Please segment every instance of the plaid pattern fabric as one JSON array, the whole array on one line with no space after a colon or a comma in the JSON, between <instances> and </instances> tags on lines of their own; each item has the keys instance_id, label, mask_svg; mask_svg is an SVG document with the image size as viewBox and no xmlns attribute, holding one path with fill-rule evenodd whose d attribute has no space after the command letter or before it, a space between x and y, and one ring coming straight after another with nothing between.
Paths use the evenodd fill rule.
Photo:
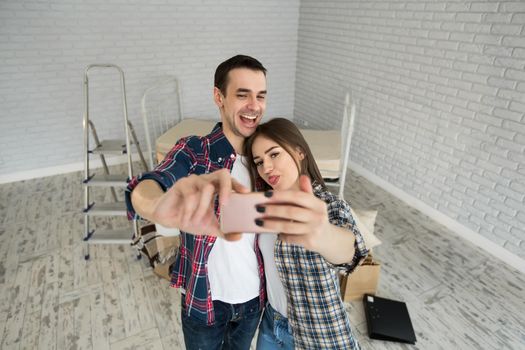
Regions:
<instances>
[{"instance_id":1,"label":"plaid pattern fabric","mask_svg":"<svg viewBox=\"0 0 525 350\"><path fill-rule=\"evenodd\" d=\"M165 191L172 186L177 180L192 174L206 174L224 168L232 170L236 157L234 150L222 131L222 124L218 123L209 135L202 137L192 136L180 139L159 165L153 171L141 174L131 180L125 194L129 219L139 218L131 203L131 191L137 186L139 182L148 179L155 180ZM215 318L206 266L210 252L216 240L214 236L207 236L205 232L200 235L193 235L181 231L181 244L174 264L171 269L173 287L185 289L185 301L187 315L208 325L214 325ZM258 241L256 238L254 248L258 262L260 283L260 294L261 310L265 302L265 282L262 256L258 247ZM215 213L219 218L219 208L218 201L216 197L215 206Z\"/></svg>"},{"instance_id":2,"label":"plaid pattern fabric","mask_svg":"<svg viewBox=\"0 0 525 350\"><path fill-rule=\"evenodd\" d=\"M307 250L300 246L288 244L277 240L274 250L276 264L288 298L288 318L293 330L295 345L297 349L348 349L357 350L361 348L353 336L349 320L340 296L340 291L337 273L337 269L343 269L351 271L367 256L368 250L351 214L349 204L323 189L320 185L314 187L314 194L327 203L329 220L334 225L347 228L355 234L355 253L352 261L347 264L334 266L323 258L320 254Z\"/></svg>"}]
</instances>

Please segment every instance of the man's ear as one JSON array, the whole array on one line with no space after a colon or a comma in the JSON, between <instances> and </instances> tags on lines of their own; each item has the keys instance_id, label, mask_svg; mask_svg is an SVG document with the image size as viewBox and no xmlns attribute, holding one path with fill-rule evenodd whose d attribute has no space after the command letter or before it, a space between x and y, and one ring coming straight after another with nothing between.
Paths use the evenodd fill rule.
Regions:
<instances>
[{"instance_id":1,"label":"man's ear","mask_svg":"<svg viewBox=\"0 0 525 350\"><path fill-rule=\"evenodd\" d=\"M216 105L220 108L224 107L223 106L223 97L221 92L219 88L215 87L214 88L214 101Z\"/></svg>"}]
</instances>

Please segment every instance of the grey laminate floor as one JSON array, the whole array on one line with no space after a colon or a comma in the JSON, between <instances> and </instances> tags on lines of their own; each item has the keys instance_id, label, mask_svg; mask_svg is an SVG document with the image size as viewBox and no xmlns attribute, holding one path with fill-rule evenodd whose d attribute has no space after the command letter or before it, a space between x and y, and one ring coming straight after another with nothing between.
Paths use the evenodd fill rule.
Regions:
<instances>
[{"instance_id":1,"label":"grey laminate floor","mask_svg":"<svg viewBox=\"0 0 525 350\"><path fill-rule=\"evenodd\" d=\"M80 172L23 182L0 185L0 349L184 349L179 322L179 292L154 275L142 262L135 259L135 252L128 246L99 246L91 249L91 260L86 262L83 257ZM379 212L375 232L384 243L374 250L382 265L378 295L406 301L418 339L416 346L368 340L361 301L347 305L358 338L364 349L525 349L525 276L455 235L354 173L350 172L346 187L346 197L358 208L377 208ZM126 219L100 220L99 227L117 225ZM97 198L107 196L101 192Z\"/></svg>"}]
</instances>

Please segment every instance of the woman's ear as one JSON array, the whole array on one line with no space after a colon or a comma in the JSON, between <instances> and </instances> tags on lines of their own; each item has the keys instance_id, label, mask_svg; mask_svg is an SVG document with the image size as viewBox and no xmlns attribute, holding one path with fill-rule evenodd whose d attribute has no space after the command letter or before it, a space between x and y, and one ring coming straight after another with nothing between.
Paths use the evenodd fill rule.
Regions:
<instances>
[{"instance_id":1,"label":"woman's ear","mask_svg":"<svg viewBox=\"0 0 525 350\"><path fill-rule=\"evenodd\" d=\"M304 160L305 156L305 154L303 150L301 149L303 148L297 147L296 150L297 154L299 158L299 160Z\"/></svg>"}]
</instances>

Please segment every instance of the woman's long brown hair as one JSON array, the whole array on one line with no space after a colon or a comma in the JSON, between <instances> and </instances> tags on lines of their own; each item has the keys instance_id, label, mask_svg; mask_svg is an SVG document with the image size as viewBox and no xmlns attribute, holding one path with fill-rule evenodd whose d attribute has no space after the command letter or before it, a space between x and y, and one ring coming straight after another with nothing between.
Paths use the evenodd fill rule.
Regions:
<instances>
[{"instance_id":1,"label":"woman's long brown hair","mask_svg":"<svg viewBox=\"0 0 525 350\"><path fill-rule=\"evenodd\" d=\"M325 188L325 184L311 151L306 141L300 131L294 123L284 118L275 118L259 125L251 136L244 141L243 153L247 159L249 171L253 189L262 190L267 190L272 188L260 178L255 164L253 158L252 147L254 142L257 137L262 136L274 141L294 158L298 170L300 175L308 175L312 181L323 186ZM299 149L304 153L304 160L296 160L293 156L293 152Z\"/></svg>"}]
</instances>

